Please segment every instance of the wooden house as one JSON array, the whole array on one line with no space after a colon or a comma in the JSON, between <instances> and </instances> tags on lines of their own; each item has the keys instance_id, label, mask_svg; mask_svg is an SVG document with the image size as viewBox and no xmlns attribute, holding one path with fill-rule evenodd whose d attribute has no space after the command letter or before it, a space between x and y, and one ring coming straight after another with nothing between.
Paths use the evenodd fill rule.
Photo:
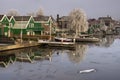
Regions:
<instances>
[{"instance_id":1,"label":"wooden house","mask_svg":"<svg viewBox=\"0 0 120 80\"><path fill-rule=\"evenodd\" d=\"M27 37L25 36L29 37L29 36L37 38L42 35L50 35L54 33L55 33L55 25L56 27L55 22L55 20L50 16L40 16L36 17L28 16L12 16L0 15L0 35L4 35L8 37L16 37L17 35L17 39L19 37L20 39L22 33L23 38L24 36Z\"/></svg>"},{"instance_id":2,"label":"wooden house","mask_svg":"<svg viewBox=\"0 0 120 80\"><path fill-rule=\"evenodd\" d=\"M32 16L12 16L10 20L10 25L12 29L11 31L12 35L16 36L14 35L20 35L22 33L24 35L28 35L26 36L32 35L33 36L37 34L39 34L40 35L42 30L44 29L40 27L42 26L38 25L37 26L35 22L34 24L34 20Z\"/></svg>"},{"instance_id":3,"label":"wooden house","mask_svg":"<svg viewBox=\"0 0 120 80\"><path fill-rule=\"evenodd\" d=\"M8 36L9 32L8 34L9 29L8 25L9 27L9 20L6 15L0 15L0 35L3 36Z\"/></svg>"},{"instance_id":4,"label":"wooden house","mask_svg":"<svg viewBox=\"0 0 120 80\"><path fill-rule=\"evenodd\" d=\"M37 16L39 17L34 17L35 25L36 26L42 26L43 29L44 27L44 30L40 33L43 35L49 35L54 33L55 31L55 20L50 16Z\"/></svg>"}]
</instances>

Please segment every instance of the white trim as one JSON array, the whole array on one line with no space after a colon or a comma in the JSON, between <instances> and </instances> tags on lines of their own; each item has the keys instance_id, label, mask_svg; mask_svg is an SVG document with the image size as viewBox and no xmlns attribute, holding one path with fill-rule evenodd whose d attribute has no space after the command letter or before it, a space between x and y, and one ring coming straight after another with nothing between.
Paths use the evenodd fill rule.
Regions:
<instances>
[{"instance_id":1,"label":"white trim","mask_svg":"<svg viewBox=\"0 0 120 80\"><path fill-rule=\"evenodd\" d=\"M10 23L13 17L14 21L16 21L14 18L14 16L11 16L10 20L9 21Z\"/></svg>"},{"instance_id":2,"label":"white trim","mask_svg":"<svg viewBox=\"0 0 120 80\"><path fill-rule=\"evenodd\" d=\"M5 15L4 15L1 20L0 22L2 22L2 21L6 16L6 18L8 21L9 23L9 20L7 16Z\"/></svg>"},{"instance_id":3,"label":"white trim","mask_svg":"<svg viewBox=\"0 0 120 80\"><path fill-rule=\"evenodd\" d=\"M29 23L27 23L25 28L27 28L27 26L28 26L30 21L32 17L31 15L28 22Z\"/></svg>"},{"instance_id":4,"label":"white trim","mask_svg":"<svg viewBox=\"0 0 120 80\"><path fill-rule=\"evenodd\" d=\"M0 21L1 23L3 19L4 19L5 15L3 15L2 19Z\"/></svg>"}]
</instances>

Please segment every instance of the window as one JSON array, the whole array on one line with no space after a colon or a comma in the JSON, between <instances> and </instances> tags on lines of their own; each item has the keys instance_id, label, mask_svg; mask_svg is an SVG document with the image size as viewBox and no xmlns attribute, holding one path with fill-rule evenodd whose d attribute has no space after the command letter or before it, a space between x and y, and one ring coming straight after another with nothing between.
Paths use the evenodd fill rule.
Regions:
<instances>
[{"instance_id":1,"label":"window","mask_svg":"<svg viewBox=\"0 0 120 80\"><path fill-rule=\"evenodd\" d=\"M14 25L11 23L10 22L9 27L12 27Z\"/></svg>"},{"instance_id":2,"label":"window","mask_svg":"<svg viewBox=\"0 0 120 80\"><path fill-rule=\"evenodd\" d=\"M33 22L32 24L31 22L29 25L30 28L33 28L34 26Z\"/></svg>"}]
</instances>

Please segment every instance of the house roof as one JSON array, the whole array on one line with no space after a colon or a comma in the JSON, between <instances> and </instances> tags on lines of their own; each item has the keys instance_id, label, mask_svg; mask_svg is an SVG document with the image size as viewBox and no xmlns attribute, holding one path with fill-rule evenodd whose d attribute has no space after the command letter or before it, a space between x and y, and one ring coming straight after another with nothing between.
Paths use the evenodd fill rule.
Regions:
<instances>
[{"instance_id":1,"label":"house roof","mask_svg":"<svg viewBox=\"0 0 120 80\"><path fill-rule=\"evenodd\" d=\"M106 17L99 17L98 20L102 20L100 19L105 20L112 20L112 18L108 16Z\"/></svg>"},{"instance_id":2,"label":"house roof","mask_svg":"<svg viewBox=\"0 0 120 80\"><path fill-rule=\"evenodd\" d=\"M31 16L14 16L14 19L17 21L29 21L29 20Z\"/></svg>"},{"instance_id":3,"label":"house roof","mask_svg":"<svg viewBox=\"0 0 120 80\"><path fill-rule=\"evenodd\" d=\"M4 15L0 15L0 21L2 19Z\"/></svg>"},{"instance_id":4,"label":"house roof","mask_svg":"<svg viewBox=\"0 0 120 80\"><path fill-rule=\"evenodd\" d=\"M7 16L7 17L10 21L10 18L13 16Z\"/></svg>"},{"instance_id":5,"label":"house roof","mask_svg":"<svg viewBox=\"0 0 120 80\"><path fill-rule=\"evenodd\" d=\"M70 16L63 16L59 18L59 21L68 21L70 18Z\"/></svg>"},{"instance_id":6,"label":"house roof","mask_svg":"<svg viewBox=\"0 0 120 80\"><path fill-rule=\"evenodd\" d=\"M48 21L49 20L49 16L39 16L37 17L33 17L34 19L34 21Z\"/></svg>"}]
</instances>

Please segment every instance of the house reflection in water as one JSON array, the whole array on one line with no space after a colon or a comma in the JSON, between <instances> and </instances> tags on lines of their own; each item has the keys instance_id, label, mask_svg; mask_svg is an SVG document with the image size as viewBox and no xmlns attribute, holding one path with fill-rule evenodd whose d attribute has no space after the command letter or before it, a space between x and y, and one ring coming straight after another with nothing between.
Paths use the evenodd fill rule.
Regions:
<instances>
[{"instance_id":1,"label":"house reflection in water","mask_svg":"<svg viewBox=\"0 0 120 80\"><path fill-rule=\"evenodd\" d=\"M2 67L6 67L11 63L18 61L19 62L28 62L32 63L36 60L40 60L38 61L43 60L50 60L51 62L51 58L52 50L48 49L49 50L43 49L41 49L37 47L33 48L29 48L16 50L15 50L3 52L0 53L0 66Z\"/></svg>"},{"instance_id":2,"label":"house reflection in water","mask_svg":"<svg viewBox=\"0 0 120 80\"><path fill-rule=\"evenodd\" d=\"M16 50L9 51L3 52L0 53L0 64L5 67L7 67L10 63L17 62L32 63L37 62L35 61L40 61L47 60L52 61L52 58L55 58L51 55L55 53L56 53L58 57L60 54L61 53L65 53L63 54L67 53L64 51L68 51L67 54L68 57L71 62L75 63L79 63L83 58L85 54L85 52L87 49L87 45L76 44L75 46L76 46L75 50L58 49L53 48L55 49L43 48L43 49L38 47L28 48Z\"/></svg>"},{"instance_id":3,"label":"house reflection in water","mask_svg":"<svg viewBox=\"0 0 120 80\"><path fill-rule=\"evenodd\" d=\"M79 63L84 57L85 53L87 49L87 45L79 44L81 45L76 45L76 50L75 51L71 51L71 53L68 53L69 60L74 63Z\"/></svg>"},{"instance_id":4,"label":"house reflection in water","mask_svg":"<svg viewBox=\"0 0 120 80\"><path fill-rule=\"evenodd\" d=\"M9 64L14 62L15 60L15 54L0 54L0 66L3 67L7 67Z\"/></svg>"},{"instance_id":5,"label":"house reflection in water","mask_svg":"<svg viewBox=\"0 0 120 80\"><path fill-rule=\"evenodd\" d=\"M98 45L97 43L97 46L106 47L110 47L111 44L113 44L115 37L114 39L114 35L109 35L111 36L107 36L101 39L101 43L100 41Z\"/></svg>"}]
</instances>

